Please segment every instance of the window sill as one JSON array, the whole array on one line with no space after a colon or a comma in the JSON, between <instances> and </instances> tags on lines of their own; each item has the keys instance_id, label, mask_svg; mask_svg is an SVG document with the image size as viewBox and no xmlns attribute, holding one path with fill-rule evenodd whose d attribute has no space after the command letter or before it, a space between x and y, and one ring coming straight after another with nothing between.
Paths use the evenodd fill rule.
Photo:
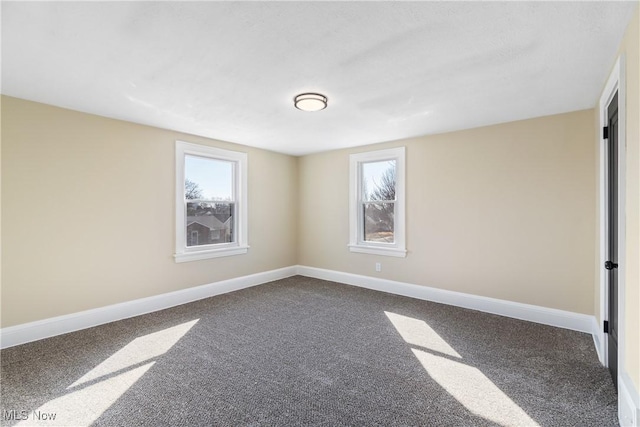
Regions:
<instances>
[{"instance_id":1,"label":"window sill","mask_svg":"<svg viewBox=\"0 0 640 427\"><path fill-rule=\"evenodd\" d=\"M351 252L371 254L376 255L398 257L406 257L407 252L405 249L391 248L378 247L357 245L348 245Z\"/></svg>"},{"instance_id":2,"label":"window sill","mask_svg":"<svg viewBox=\"0 0 640 427\"><path fill-rule=\"evenodd\" d=\"M177 263L195 261L214 258L246 254L248 252L249 246L234 246L236 247L207 250L178 253L174 254L175 262Z\"/></svg>"}]
</instances>

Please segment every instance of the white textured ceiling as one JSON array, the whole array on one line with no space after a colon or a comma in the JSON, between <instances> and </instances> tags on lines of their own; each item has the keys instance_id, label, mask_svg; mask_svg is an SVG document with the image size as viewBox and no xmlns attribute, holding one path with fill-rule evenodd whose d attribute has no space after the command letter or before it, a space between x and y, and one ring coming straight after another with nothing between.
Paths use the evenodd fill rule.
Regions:
<instances>
[{"instance_id":1,"label":"white textured ceiling","mask_svg":"<svg viewBox=\"0 0 640 427\"><path fill-rule=\"evenodd\" d=\"M624 2L132 2L2 2L2 90L3 94L92 113L297 155L590 108L594 106L608 74L629 19L638 2ZM317 91L329 97L329 108L314 114L294 109L291 98L304 91Z\"/></svg>"}]
</instances>

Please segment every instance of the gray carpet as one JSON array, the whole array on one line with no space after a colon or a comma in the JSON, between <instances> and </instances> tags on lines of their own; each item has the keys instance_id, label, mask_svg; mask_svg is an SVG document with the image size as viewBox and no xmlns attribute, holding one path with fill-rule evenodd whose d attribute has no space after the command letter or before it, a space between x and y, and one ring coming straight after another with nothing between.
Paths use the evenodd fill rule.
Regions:
<instances>
[{"instance_id":1,"label":"gray carpet","mask_svg":"<svg viewBox=\"0 0 640 427\"><path fill-rule=\"evenodd\" d=\"M299 276L165 310L0 351L2 425L32 425L48 413L56 417L52 425L88 425L115 426L144 425L289 426L293 425L362 426L485 426L508 425L572 426L617 426L616 396L608 371L599 364L590 335Z\"/></svg>"}]
</instances>

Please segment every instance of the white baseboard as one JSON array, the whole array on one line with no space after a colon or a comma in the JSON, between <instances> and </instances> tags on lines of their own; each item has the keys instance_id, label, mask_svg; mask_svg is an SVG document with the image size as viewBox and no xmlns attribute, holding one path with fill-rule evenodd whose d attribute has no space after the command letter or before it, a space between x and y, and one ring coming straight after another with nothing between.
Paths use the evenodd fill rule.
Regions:
<instances>
[{"instance_id":1,"label":"white baseboard","mask_svg":"<svg viewBox=\"0 0 640 427\"><path fill-rule=\"evenodd\" d=\"M451 305L538 323L592 334L594 316L497 299L445 290L424 286L360 275L304 266L298 266L297 271L299 275L333 281L366 288L409 297Z\"/></svg>"},{"instance_id":2,"label":"white baseboard","mask_svg":"<svg viewBox=\"0 0 640 427\"><path fill-rule=\"evenodd\" d=\"M605 343L604 341L606 337L605 336L601 324L596 320L595 316L592 316L592 328L591 332L593 339L598 358L600 362L603 366L606 366Z\"/></svg>"},{"instance_id":3,"label":"white baseboard","mask_svg":"<svg viewBox=\"0 0 640 427\"><path fill-rule=\"evenodd\" d=\"M280 279L296 275L297 271L295 266L283 268L230 279L177 291L89 310L9 327L0 329L0 348L6 348L103 324L160 310L206 298L254 286Z\"/></svg>"},{"instance_id":4,"label":"white baseboard","mask_svg":"<svg viewBox=\"0 0 640 427\"><path fill-rule=\"evenodd\" d=\"M0 329L0 348L6 348L40 339L46 338L160 310L174 306L292 276L298 274L347 284L404 296L441 303L534 322L593 334L597 350L602 345L601 336L595 333L597 326L594 316L462 293L384 279L304 266L292 266L279 269L231 279L150 297L15 326Z\"/></svg>"},{"instance_id":5,"label":"white baseboard","mask_svg":"<svg viewBox=\"0 0 640 427\"><path fill-rule=\"evenodd\" d=\"M621 427L637 427L640 420L640 396L631 379L627 373L624 372L619 375L618 384L618 390L619 394L618 401L618 417Z\"/></svg>"}]
</instances>

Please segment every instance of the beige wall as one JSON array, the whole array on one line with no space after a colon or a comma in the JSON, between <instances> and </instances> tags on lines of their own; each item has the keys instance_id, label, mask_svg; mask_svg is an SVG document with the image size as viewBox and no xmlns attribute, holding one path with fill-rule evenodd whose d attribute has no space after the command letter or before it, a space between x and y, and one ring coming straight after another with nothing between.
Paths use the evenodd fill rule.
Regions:
<instances>
[{"instance_id":1,"label":"beige wall","mask_svg":"<svg viewBox=\"0 0 640 427\"><path fill-rule=\"evenodd\" d=\"M422 285L593 315L595 220L596 180L593 109L572 113L528 120L458 132L305 156L300 159L300 264L309 266L379 277ZM351 153L406 145L407 167L407 258L394 258L348 252L348 157ZM382 273L375 273L374 262L382 262Z\"/></svg>"},{"instance_id":2,"label":"beige wall","mask_svg":"<svg viewBox=\"0 0 640 427\"><path fill-rule=\"evenodd\" d=\"M297 158L266 151L101 117L2 96L2 327L9 326L163 293L296 264L297 222ZM249 253L245 255L176 264L172 256L175 250L175 195L175 139L249 152Z\"/></svg>"}]
</instances>

